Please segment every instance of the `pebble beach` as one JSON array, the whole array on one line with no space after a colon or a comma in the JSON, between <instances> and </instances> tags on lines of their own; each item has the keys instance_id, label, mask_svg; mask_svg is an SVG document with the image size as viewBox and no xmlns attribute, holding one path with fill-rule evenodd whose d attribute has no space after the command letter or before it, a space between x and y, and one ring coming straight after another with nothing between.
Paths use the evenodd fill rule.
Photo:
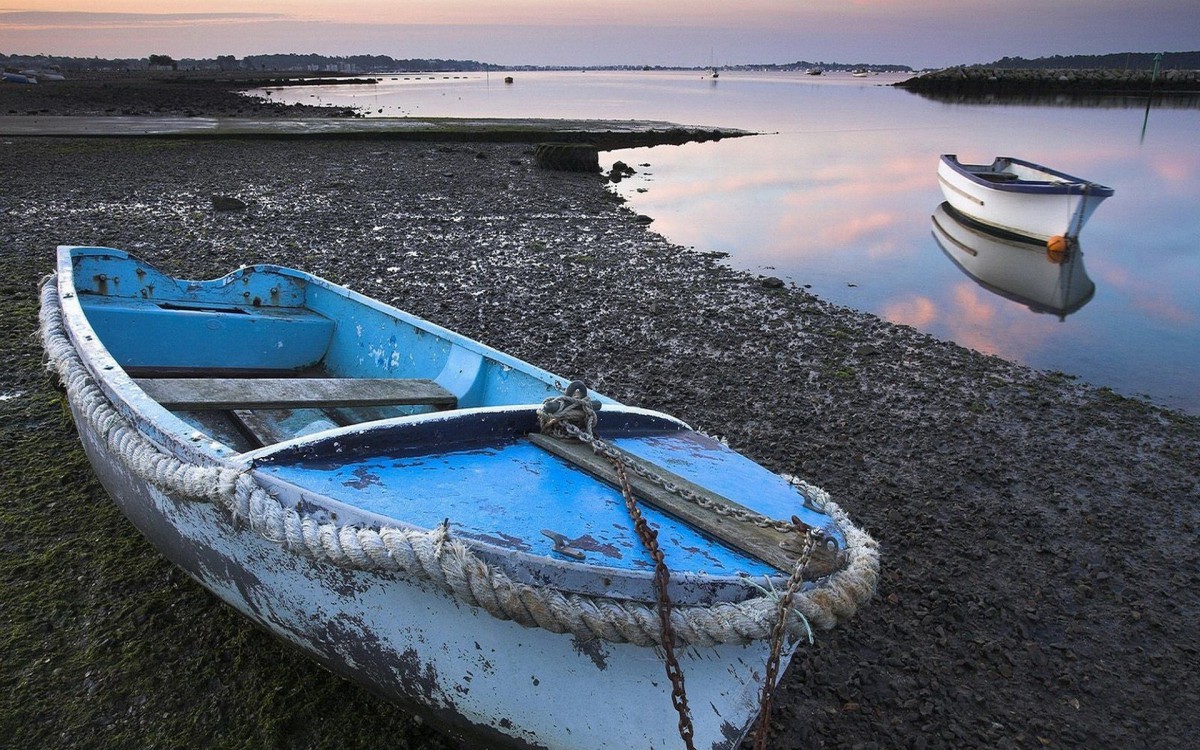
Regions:
<instances>
[{"instance_id":1,"label":"pebble beach","mask_svg":"<svg viewBox=\"0 0 1200 750\"><path fill-rule=\"evenodd\" d=\"M38 290L60 244L106 245L127 250L176 275L212 279L245 264L266 261L301 268L482 341L625 402L674 414L768 467L820 485L881 544L881 578L876 596L854 621L801 647L781 681L771 724L772 748L1190 748L1200 734L1200 420L1057 373L1034 371L814 297L808 291L731 268L718 254L671 244L609 191L602 175L539 170L532 143L328 139L43 138L0 134L0 427L3 437L0 561L0 735L14 747L449 748L457 745L431 726L333 675L247 622L170 565L122 517L92 474L56 389L45 373L37 330ZM169 103L117 80L103 91L117 113L265 117L274 104L244 102L221 86ZM36 106L0 89L0 115L98 114L41 93Z\"/></svg>"}]
</instances>

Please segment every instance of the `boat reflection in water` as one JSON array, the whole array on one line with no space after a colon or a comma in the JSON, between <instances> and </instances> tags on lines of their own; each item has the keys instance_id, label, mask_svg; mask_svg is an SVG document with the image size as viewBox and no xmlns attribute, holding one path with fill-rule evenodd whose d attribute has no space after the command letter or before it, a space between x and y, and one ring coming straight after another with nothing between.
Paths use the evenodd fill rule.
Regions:
<instances>
[{"instance_id":1,"label":"boat reflection in water","mask_svg":"<svg viewBox=\"0 0 1200 750\"><path fill-rule=\"evenodd\" d=\"M989 291L1027 306L1035 312L1056 314L1061 319L1083 307L1093 296L1095 287L1084 266L1078 239L1068 242L1064 250L1050 250L1044 241L994 229L974 221L960 213L944 201L932 214L932 232L943 252L967 275Z\"/></svg>"}]
</instances>

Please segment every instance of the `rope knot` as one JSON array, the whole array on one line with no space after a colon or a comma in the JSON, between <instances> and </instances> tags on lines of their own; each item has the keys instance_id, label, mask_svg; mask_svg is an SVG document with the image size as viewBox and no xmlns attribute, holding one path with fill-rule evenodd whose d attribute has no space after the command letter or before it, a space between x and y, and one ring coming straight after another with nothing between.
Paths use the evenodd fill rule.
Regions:
<instances>
[{"instance_id":1,"label":"rope knot","mask_svg":"<svg viewBox=\"0 0 1200 750\"><path fill-rule=\"evenodd\" d=\"M580 381L572 381L561 395L545 399L538 411L537 415L541 432L549 436L563 439L571 437L593 437L597 419L596 413L601 407L600 402L589 397L586 385Z\"/></svg>"}]
</instances>

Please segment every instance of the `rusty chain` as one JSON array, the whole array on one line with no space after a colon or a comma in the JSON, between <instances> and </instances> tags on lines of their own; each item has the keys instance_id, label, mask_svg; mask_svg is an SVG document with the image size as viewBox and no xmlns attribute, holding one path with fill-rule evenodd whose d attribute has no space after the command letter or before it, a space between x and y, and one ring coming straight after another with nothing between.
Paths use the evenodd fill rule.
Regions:
<instances>
[{"instance_id":1,"label":"rusty chain","mask_svg":"<svg viewBox=\"0 0 1200 750\"><path fill-rule=\"evenodd\" d=\"M639 476L686 500L710 511L761 527L793 532L803 527L795 517L790 521L780 521L743 509L730 508L716 503L634 463L627 462L620 450L593 435L599 404L588 399L586 387L577 381L568 386L563 397L547 399L538 415L542 431L548 434L577 439L611 462L619 480L622 496L638 537L653 559L655 567L654 577L666 671L672 686L672 702L679 716L679 731L687 750L694 750L692 722L688 706L683 674L674 652L674 637L670 620L672 605L667 588L670 574L657 541L657 532L648 525L637 503L625 469L630 468ZM816 549L823 549L828 535L818 527L807 527L803 549L780 598L770 638L771 642L760 701L759 720L755 738L755 750L765 750L769 726L774 687L777 681L788 620L795 596L805 584L805 573Z\"/></svg>"},{"instance_id":2,"label":"rusty chain","mask_svg":"<svg viewBox=\"0 0 1200 750\"><path fill-rule=\"evenodd\" d=\"M755 738L754 750L765 750L769 727L774 688L777 681L788 617L791 611L794 598L804 583L804 573L810 561L814 550L823 545L825 534L821 529L810 528L808 532L805 547L788 581L784 592L779 601L775 621L771 634L771 644L760 701L759 720Z\"/></svg>"},{"instance_id":3,"label":"rusty chain","mask_svg":"<svg viewBox=\"0 0 1200 750\"><path fill-rule=\"evenodd\" d=\"M687 750L695 750L693 739L694 730L686 694L684 676L675 654L673 629L671 623L672 604L668 590L670 572L665 563L665 557L657 541L657 533L645 519L638 505L626 472L626 462L618 451L598 451L593 443L604 443L593 437L599 403L588 398L586 386L577 380L567 386L562 397L547 399L538 414L540 426L543 433L560 437L572 436L593 447L593 450L609 459L617 475L626 507L637 535L654 562L654 582L656 590L657 608L666 673L672 687L671 700L678 715L678 730Z\"/></svg>"},{"instance_id":4,"label":"rusty chain","mask_svg":"<svg viewBox=\"0 0 1200 750\"><path fill-rule=\"evenodd\" d=\"M674 652L674 636L670 620L672 605L667 588L670 574L665 562L663 553L657 542L657 531L649 526L637 504L624 469L624 461L610 458L619 479L626 507L634 524L635 531L654 562L654 580L657 593L658 612L666 672L672 686L671 701L679 717L678 725L680 736L688 750L694 750L692 721L687 700L683 673Z\"/></svg>"}]
</instances>

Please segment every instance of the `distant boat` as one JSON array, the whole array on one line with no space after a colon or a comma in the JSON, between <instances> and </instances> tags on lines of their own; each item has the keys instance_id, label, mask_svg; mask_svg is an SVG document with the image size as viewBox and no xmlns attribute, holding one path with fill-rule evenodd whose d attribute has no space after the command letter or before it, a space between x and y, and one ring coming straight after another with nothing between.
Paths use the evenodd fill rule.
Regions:
<instances>
[{"instance_id":1,"label":"distant boat","mask_svg":"<svg viewBox=\"0 0 1200 750\"><path fill-rule=\"evenodd\" d=\"M821 490L767 469L668 415L618 403L509 355L313 275L273 265L247 266L210 282L177 279L118 249L59 247L57 271L42 287L42 336L49 360L63 382L82 443L100 481L135 526L169 559L252 621L301 649L325 667L429 716L479 747L510 746L562 750L678 747L687 703L696 748L734 748L759 714L767 675L780 674L808 629L833 627L872 595L878 568L877 546Z\"/></svg>"},{"instance_id":2,"label":"distant boat","mask_svg":"<svg viewBox=\"0 0 1200 750\"><path fill-rule=\"evenodd\" d=\"M806 75L818 76L823 74L823 69L819 68L811 68L806 71Z\"/></svg>"},{"instance_id":3,"label":"distant boat","mask_svg":"<svg viewBox=\"0 0 1200 750\"><path fill-rule=\"evenodd\" d=\"M1045 244L1037 240L1005 232L980 224L961 214L948 203L941 203L932 214L932 232L943 253L968 276L990 292L1024 305L1034 312L1053 314L1062 319L1078 310L1093 298L1095 286L1084 267L1082 253L1078 241L1071 242L1061 251L1048 250Z\"/></svg>"},{"instance_id":4,"label":"distant boat","mask_svg":"<svg viewBox=\"0 0 1200 750\"><path fill-rule=\"evenodd\" d=\"M854 77L867 77L871 74L865 69L857 69L851 72Z\"/></svg>"},{"instance_id":5,"label":"distant boat","mask_svg":"<svg viewBox=\"0 0 1200 750\"><path fill-rule=\"evenodd\" d=\"M502 81L506 84L513 84L514 82L514 78L510 76L506 76Z\"/></svg>"},{"instance_id":6,"label":"distant boat","mask_svg":"<svg viewBox=\"0 0 1200 750\"><path fill-rule=\"evenodd\" d=\"M3 82L19 84L37 84L37 80L36 77L19 73L3 72L2 77Z\"/></svg>"},{"instance_id":7,"label":"distant boat","mask_svg":"<svg viewBox=\"0 0 1200 750\"><path fill-rule=\"evenodd\" d=\"M938 171L939 184L948 203L964 215L990 226L1043 240L1057 236L1077 237L1083 226L1101 202L1115 193L1112 188L1085 180L1035 163L1011 157L998 157L990 164L963 164L952 153L940 156Z\"/></svg>"}]
</instances>

